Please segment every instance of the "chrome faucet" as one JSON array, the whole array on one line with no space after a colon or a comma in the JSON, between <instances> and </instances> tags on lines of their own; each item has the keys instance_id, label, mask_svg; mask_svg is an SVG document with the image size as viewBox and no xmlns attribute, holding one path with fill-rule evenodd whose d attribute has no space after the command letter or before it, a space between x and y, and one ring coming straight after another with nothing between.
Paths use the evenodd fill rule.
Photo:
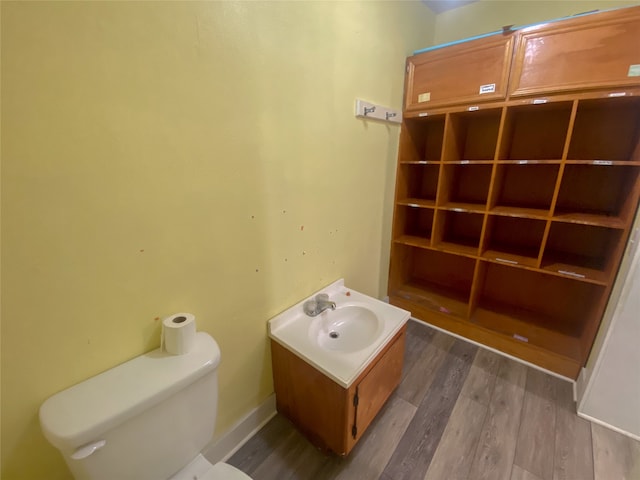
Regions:
<instances>
[{"instance_id":1,"label":"chrome faucet","mask_svg":"<svg viewBox=\"0 0 640 480\"><path fill-rule=\"evenodd\" d=\"M318 294L314 299L306 301L303 305L303 309L305 314L309 316L314 317L320 314L324 311L328 309L335 310L336 306L335 302L329 300L329 296L326 294Z\"/></svg>"}]
</instances>

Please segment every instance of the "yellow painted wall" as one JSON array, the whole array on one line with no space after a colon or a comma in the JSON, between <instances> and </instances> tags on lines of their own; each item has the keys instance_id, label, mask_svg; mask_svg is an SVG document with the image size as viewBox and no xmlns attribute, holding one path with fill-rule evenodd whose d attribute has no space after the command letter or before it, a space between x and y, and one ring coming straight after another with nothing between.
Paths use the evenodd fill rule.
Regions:
<instances>
[{"instance_id":1,"label":"yellow painted wall","mask_svg":"<svg viewBox=\"0 0 640 480\"><path fill-rule=\"evenodd\" d=\"M621 7L637 4L637 0L524 0L482 0L478 2L441 13L437 17L433 44L440 44L498 30L507 25L524 25L589 11Z\"/></svg>"},{"instance_id":2,"label":"yellow painted wall","mask_svg":"<svg viewBox=\"0 0 640 480\"><path fill-rule=\"evenodd\" d=\"M353 118L355 96L397 108L401 107L405 55L431 42L435 16L420 2L353 2L43 2L2 2L2 480L68 479L69 475L60 456L41 436L37 414L40 403L54 393L159 345L160 318L180 310L195 313L199 328L215 336L222 348L218 434L225 431L273 392L265 322L272 316L337 278L344 277L350 287L378 297L385 296L398 127Z\"/></svg>"}]
</instances>

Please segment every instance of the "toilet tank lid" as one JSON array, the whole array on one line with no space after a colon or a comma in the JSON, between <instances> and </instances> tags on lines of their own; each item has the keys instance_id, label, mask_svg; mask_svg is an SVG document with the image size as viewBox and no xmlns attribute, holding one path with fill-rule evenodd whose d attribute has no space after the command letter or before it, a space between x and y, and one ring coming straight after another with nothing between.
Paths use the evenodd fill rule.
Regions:
<instances>
[{"instance_id":1,"label":"toilet tank lid","mask_svg":"<svg viewBox=\"0 0 640 480\"><path fill-rule=\"evenodd\" d=\"M46 438L55 446L62 449L74 449L90 442L100 440L100 436L112 428L177 392L204 375L216 369L220 361L220 350L214 339L206 333L198 331L194 348L185 355L171 355L158 349L133 359L73 386L52 396L43 403L39 412L41 427Z\"/></svg>"}]
</instances>

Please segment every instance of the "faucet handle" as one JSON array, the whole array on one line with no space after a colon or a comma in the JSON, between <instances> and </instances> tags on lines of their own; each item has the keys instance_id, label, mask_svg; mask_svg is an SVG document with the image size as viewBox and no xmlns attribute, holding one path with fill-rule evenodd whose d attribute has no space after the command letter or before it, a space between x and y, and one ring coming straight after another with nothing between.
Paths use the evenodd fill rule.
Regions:
<instances>
[{"instance_id":1,"label":"faucet handle","mask_svg":"<svg viewBox=\"0 0 640 480\"><path fill-rule=\"evenodd\" d=\"M305 314L309 316L313 316L317 315L317 301L315 300L307 300L303 305L303 310Z\"/></svg>"},{"instance_id":2,"label":"faucet handle","mask_svg":"<svg viewBox=\"0 0 640 480\"><path fill-rule=\"evenodd\" d=\"M317 302L324 301L329 301L329 295L325 293L321 293L321 294L316 295L315 299Z\"/></svg>"}]
</instances>

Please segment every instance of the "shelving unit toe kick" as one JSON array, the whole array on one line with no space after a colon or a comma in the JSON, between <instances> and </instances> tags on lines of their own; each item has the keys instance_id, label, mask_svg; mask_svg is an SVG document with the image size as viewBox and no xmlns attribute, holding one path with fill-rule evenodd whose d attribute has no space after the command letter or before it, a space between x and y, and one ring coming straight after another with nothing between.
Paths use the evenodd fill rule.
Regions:
<instances>
[{"instance_id":1,"label":"shelving unit toe kick","mask_svg":"<svg viewBox=\"0 0 640 480\"><path fill-rule=\"evenodd\" d=\"M556 319L531 312L515 307L487 302L477 308L471 316L471 322L490 331L499 333L513 339L574 360L578 362L581 357L581 352L579 339L581 334L569 325L564 325Z\"/></svg>"},{"instance_id":2,"label":"shelving unit toe kick","mask_svg":"<svg viewBox=\"0 0 640 480\"><path fill-rule=\"evenodd\" d=\"M571 380L576 379L582 366L581 362L574 357L579 355L570 356L565 353L560 354L534 344L517 340L511 335L504 334L451 315L442 314L415 304L400 297L390 296L390 303L405 309L411 309L413 318L477 343L513 357L532 364L543 369ZM575 354L581 348L578 340L572 337L566 336L565 340L569 346L569 350ZM563 338L560 334L556 338Z\"/></svg>"}]
</instances>

